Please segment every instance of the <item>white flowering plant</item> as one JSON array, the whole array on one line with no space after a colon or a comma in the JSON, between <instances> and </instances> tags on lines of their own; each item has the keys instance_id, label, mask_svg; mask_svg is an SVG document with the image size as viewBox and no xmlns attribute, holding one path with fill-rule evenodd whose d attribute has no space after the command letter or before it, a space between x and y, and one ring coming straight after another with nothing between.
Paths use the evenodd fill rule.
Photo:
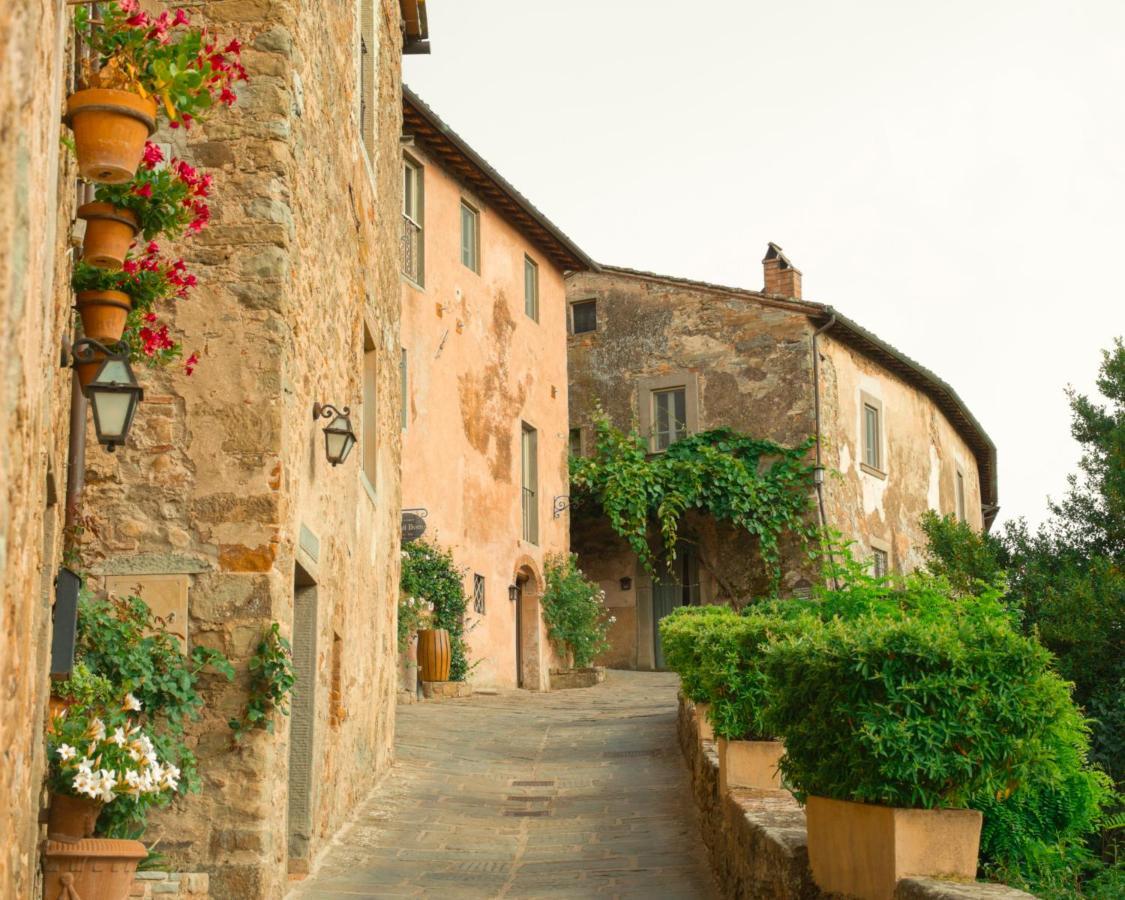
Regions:
<instances>
[{"instance_id":1,"label":"white flowering plant","mask_svg":"<svg viewBox=\"0 0 1125 900\"><path fill-rule=\"evenodd\" d=\"M136 722L136 714L141 711L141 702L131 693L126 693L118 706L94 705L77 705L61 710L51 721L47 734L49 761L48 783L52 792L90 800L105 805L126 798L142 808L167 803L178 789L181 773L177 766L160 758L152 739L144 727Z\"/></svg>"},{"instance_id":2,"label":"white flowering plant","mask_svg":"<svg viewBox=\"0 0 1125 900\"><path fill-rule=\"evenodd\" d=\"M577 557L573 554L549 554L545 561L544 571L546 586L540 600L550 639L561 651L569 656L575 668L589 667L598 655L608 649L607 632L617 619L606 610L605 594L596 582L586 578L577 565Z\"/></svg>"},{"instance_id":3,"label":"white flowering plant","mask_svg":"<svg viewBox=\"0 0 1125 900\"><path fill-rule=\"evenodd\" d=\"M422 597L409 596L401 593L398 605L398 644L400 652L405 652L409 645L410 639L417 631L431 626L435 610L434 604Z\"/></svg>"}]
</instances>

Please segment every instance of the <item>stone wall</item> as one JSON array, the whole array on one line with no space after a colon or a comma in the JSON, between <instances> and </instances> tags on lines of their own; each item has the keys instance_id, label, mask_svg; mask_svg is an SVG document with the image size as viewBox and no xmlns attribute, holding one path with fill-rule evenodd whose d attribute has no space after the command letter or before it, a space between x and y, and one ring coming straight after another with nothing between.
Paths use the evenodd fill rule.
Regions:
<instances>
[{"instance_id":1,"label":"stone wall","mask_svg":"<svg viewBox=\"0 0 1125 900\"><path fill-rule=\"evenodd\" d=\"M128 896L132 900L206 900L210 897L209 876L203 873L172 873L161 871L144 871L136 874Z\"/></svg>"},{"instance_id":2,"label":"stone wall","mask_svg":"<svg viewBox=\"0 0 1125 900\"><path fill-rule=\"evenodd\" d=\"M48 683L50 618L54 574L60 562L66 477L70 373L59 367L61 343L70 334L69 230L75 204L75 169L59 143L62 102L69 85L67 8L61 0L6 0L0 6L0 234L0 442L0 820L0 898L34 897L40 871L37 850L44 756L43 730Z\"/></svg>"},{"instance_id":3,"label":"stone wall","mask_svg":"<svg viewBox=\"0 0 1125 900\"><path fill-rule=\"evenodd\" d=\"M701 827L711 865L724 896L734 898L761 898L771 900L809 900L830 896L820 890L813 879L809 866L804 810L788 792L732 789L724 793L720 788L718 755L714 741L700 739L691 703L680 696L677 737L691 774L693 793L699 810ZM895 889L895 900L1028 900L1031 895L1000 884L951 882L925 878L900 879Z\"/></svg>"},{"instance_id":4,"label":"stone wall","mask_svg":"<svg viewBox=\"0 0 1125 900\"><path fill-rule=\"evenodd\" d=\"M188 625L188 643L219 648L236 663L236 683L205 677L206 710L192 732L204 789L154 817L148 834L177 866L210 873L210 891L217 898L280 897L290 872L303 872L390 764L394 723L395 618L399 559L399 371L398 218L400 205L401 61L398 4L376 0L361 23L357 4L314 4L300 0L211 0L194 12L225 40L238 36L251 80L240 88L238 104L189 131L162 132L176 154L214 174L211 226L180 246L200 284L174 314L186 350L199 350L201 363L189 379L178 368L141 374L146 392L128 445L116 454L91 453L84 509L94 520L84 547L85 562L106 587L156 600ZM299 680L290 718L278 717L275 733L256 732L235 750L226 721L244 709L248 680L246 665L263 631L274 620L294 643ZM313 421L313 402L348 406L361 443L340 467L327 464L322 421ZM372 127L365 143L360 128L360 27L365 28L363 80ZM370 478L360 466L365 450L375 462ZM364 387L365 360L373 374Z\"/></svg>"}]
</instances>

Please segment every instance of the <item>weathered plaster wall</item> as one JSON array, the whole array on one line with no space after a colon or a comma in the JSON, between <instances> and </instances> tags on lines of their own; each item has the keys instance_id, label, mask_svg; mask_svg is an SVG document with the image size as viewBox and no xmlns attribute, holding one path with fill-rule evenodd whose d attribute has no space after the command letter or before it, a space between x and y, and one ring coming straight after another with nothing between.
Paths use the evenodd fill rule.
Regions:
<instances>
[{"instance_id":1,"label":"weathered plaster wall","mask_svg":"<svg viewBox=\"0 0 1125 900\"><path fill-rule=\"evenodd\" d=\"M620 271L574 274L567 279L568 301L597 300L598 331L569 336L569 391L572 427L581 427L586 450L593 449L592 419L599 404L619 429L639 422L642 379L679 373L691 374L697 384L698 430L725 426L787 445L797 445L815 432L812 339L816 324L799 306L762 302L755 294ZM955 465L965 474L968 519L976 528L982 526L976 458L931 399L875 362L832 339L830 333L820 339L823 433L829 474L826 501L828 525L856 544L857 557L869 556L873 542L889 547L891 567L904 572L919 565L924 538L918 523L926 508L952 512ZM572 522L572 542L587 575L601 582L617 621L610 633L612 648L599 660L605 664L644 668L653 666L652 577L637 567L634 554L599 521L577 513ZM701 564L695 603L750 599L768 587L750 539L699 515L687 515L681 531L694 542ZM885 480L859 472L857 446L861 390L884 402L888 471ZM782 593L801 590L818 576L792 541L784 554ZM620 578L632 577L632 590L619 590Z\"/></svg>"},{"instance_id":2,"label":"weathered plaster wall","mask_svg":"<svg viewBox=\"0 0 1125 900\"><path fill-rule=\"evenodd\" d=\"M968 522L978 530L983 526L978 469L973 452L928 396L891 374L881 366L833 338L830 331L818 340L821 355L822 417L826 464L834 471L826 478L825 501L829 524L857 545L852 549L860 559L870 554L873 540L889 548L891 568L906 572L921 566L926 539L920 525L921 516L931 508L942 514L955 513L955 475L959 467L965 479L965 509ZM885 478L860 469L863 392L882 403L885 462Z\"/></svg>"},{"instance_id":3,"label":"weathered plaster wall","mask_svg":"<svg viewBox=\"0 0 1125 900\"><path fill-rule=\"evenodd\" d=\"M567 429L565 288L562 275L544 254L487 203L459 183L429 155L423 145L409 147L409 156L424 167L424 288L402 277L403 343L408 359L407 423L403 436L403 506L428 509L427 538L452 549L456 563L466 569L466 592L471 596L473 572L486 576L486 612L482 617L469 609L467 636L474 668L470 680L479 685L516 685L516 620L508 589L523 566L541 583L545 554L568 549L568 519L552 515L552 498L567 494ZM557 663L529 585L524 617L525 687L546 690L548 669ZM538 546L522 540L521 421L538 431ZM460 263L460 204L462 196L480 210L480 275ZM539 322L527 316L524 307L524 254L539 263Z\"/></svg>"},{"instance_id":4,"label":"weathered plaster wall","mask_svg":"<svg viewBox=\"0 0 1125 900\"><path fill-rule=\"evenodd\" d=\"M397 279L401 98L398 4L376 1L366 44L375 64L368 104L375 113L374 141L365 149L359 126L359 64L347 64L360 39L357 5L212 0L200 12L223 37L239 36L250 76L235 107L188 133L168 132L177 153L215 174L211 227L181 246L201 284L174 315L186 349L201 351L201 365L189 379L176 369L144 375L146 394L129 445L112 457L92 450L86 508L98 525L86 548L93 570L144 593L166 592L169 575L185 584L191 643L218 647L231 657L240 673L234 685L209 677L205 718L194 729L204 790L162 814L150 834L180 867L209 871L212 897L281 897L290 869L302 872L390 763L394 722L394 623L399 561L399 300ZM276 619L297 647L315 647L297 690L314 689L309 717L279 718L275 735L257 733L235 752L225 721L245 706L247 662L265 626ZM325 460L322 426L311 417L314 401L350 407L357 434L365 417L375 416L377 455L374 480L362 475L362 444L336 469ZM375 403L363 404L364 326L376 345ZM305 798L307 813L289 814L292 798Z\"/></svg>"},{"instance_id":5,"label":"weathered plaster wall","mask_svg":"<svg viewBox=\"0 0 1125 900\"><path fill-rule=\"evenodd\" d=\"M43 730L48 680L52 578L60 560L70 385L69 373L58 366L61 341L70 327L68 233L74 202L74 169L59 147L61 106L68 86L66 8L61 0L5 0L0 11L0 210L0 368L0 658L0 897L25 899L36 895L41 787L44 768Z\"/></svg>"}]
</instances>

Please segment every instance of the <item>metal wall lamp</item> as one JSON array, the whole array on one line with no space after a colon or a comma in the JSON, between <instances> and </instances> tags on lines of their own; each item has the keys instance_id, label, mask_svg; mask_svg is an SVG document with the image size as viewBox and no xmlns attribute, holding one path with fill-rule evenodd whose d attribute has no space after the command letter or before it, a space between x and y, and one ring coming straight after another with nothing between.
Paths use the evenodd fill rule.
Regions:
<instances>
[{"instance_id":1,"label":"metal wall lamp","mask_svg":"<svg viewBox=\"0 0 1125 900\"><path fill-rule=\"evenodd\" d=\"M345 406L340 410L330 404L322 404L318 402L313 405L313 419L329 418L333 419L324 429L327 460L334 467L344 462L357 440L350 419L350 407Z\"/></svg>"},{"instance_id":2,"label":"metal wall lamp","mask_svg":"<svg viewBox=\"0 0 1125 900\"><path fill-rule=\"evenodd\" d=\"M143 392L129 364L131 349L127 341L120 341L111 348L91 338L81 338L74 343L72 350L75 366L102 361L94 377L83 390L92 408L96 433L99 441L109 453L125 443L133 421L138 403L143 399Z\"/></svg>"}]
</instances>

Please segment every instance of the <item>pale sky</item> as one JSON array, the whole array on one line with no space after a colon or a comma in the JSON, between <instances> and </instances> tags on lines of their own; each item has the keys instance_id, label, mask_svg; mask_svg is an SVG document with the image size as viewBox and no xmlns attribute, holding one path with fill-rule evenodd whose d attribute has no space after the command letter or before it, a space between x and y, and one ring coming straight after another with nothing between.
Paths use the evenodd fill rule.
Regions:
<instances>
[{"instance_id":1,"label":"pale sky","mask_svg":"<svg viewBox=\"0 0 1125 900\"><path fill-rule=\"evenodd\" d=\"M766 242L775 240L804 274L804 298L832 305L940 375L956 389L998 446L1000 522L1019 515L1041 521L1047 495L1060 496L1079 454L1070 432L1065 384L1091 391L1102 349L1125 330L1125 291L1120 278L1125 209L1125 0L943 0L707 0L428 0L432 56L406 57L404 79L444 120L597 261L760 290Z\"/></svg>"}]
</instances>

